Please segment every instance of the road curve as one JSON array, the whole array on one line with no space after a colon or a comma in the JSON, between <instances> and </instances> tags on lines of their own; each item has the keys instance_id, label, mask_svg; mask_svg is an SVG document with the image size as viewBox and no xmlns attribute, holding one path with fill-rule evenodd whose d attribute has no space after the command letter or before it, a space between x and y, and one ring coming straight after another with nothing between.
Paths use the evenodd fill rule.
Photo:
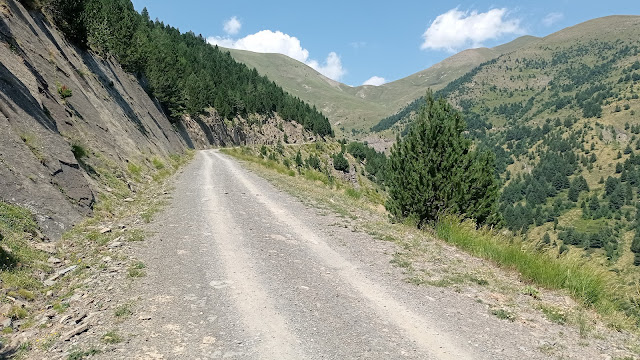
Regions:
<instances>
[{"instance_id":1,"label":"road curve","mask_svg":"<svg viewBox=\"0 0 640 360\"><path fill-rule=\"evenodd\" d=\"M536 358L536 354L508 336L513 329L505 329L499 319L487 318L485 308L475 306L472 299L458 299L398 281L397 270L391 268L386 251L394 245L332 225L332 215L322 216L290 196L280 192L264 180L239 166L234 160L214 150L200 152L179 177L172 202L151 226L157 232L141 252L149 274L132 293L140 305L142 316L129 321L131 339L114 353L104 354L105 358L172 359L205 359L224 358L247 359L453 359Z\"/></svg>"}]
</instances>

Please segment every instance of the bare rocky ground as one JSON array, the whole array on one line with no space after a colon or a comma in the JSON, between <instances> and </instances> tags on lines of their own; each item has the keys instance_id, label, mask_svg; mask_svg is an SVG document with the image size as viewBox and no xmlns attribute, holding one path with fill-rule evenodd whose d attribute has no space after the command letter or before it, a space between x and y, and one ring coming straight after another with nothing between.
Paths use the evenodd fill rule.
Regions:
<instances>
[{"instance_id":1,"label":"bare rocky ground","mask_svg":"<svg viewBox=\"0 0 640 360\"><path fill-rule=\"evenodd\" d=\"M637 359L633 335L606 329L596 315L579 307L565 294L539 289L534 297L524 292L528 285L521 282L516 274L499 270L489 263L471 257L418 231L413 232L380 222L371 211L348 212L330 193L324 199L309 192L304 203L277 188L301 195L308 190L303 180L275 175L248 164L278 187L246 170L224 155L209 151L197 153L196 160L177 177L168 207L146 226L136 213L108 224L95 224L97 232L107 229L103 245L89 251L80 263L82 269L63 275L70 280L64 305L51 307L38 316L32 330L18 336L30 340L31 350L24 357L62 359L81 355L107 359L309 358L314 359L377 358L570 359ZM168 188L159 187L148 195L159 201ZM61 259L60 270L76 264L77 260ZM141 226L150 235L143 241L136 237ZM553 317L539 310L544 307L558 313ZM402 237L403 241L390 240L385 234Z\"/></svg>"}]
</instances>

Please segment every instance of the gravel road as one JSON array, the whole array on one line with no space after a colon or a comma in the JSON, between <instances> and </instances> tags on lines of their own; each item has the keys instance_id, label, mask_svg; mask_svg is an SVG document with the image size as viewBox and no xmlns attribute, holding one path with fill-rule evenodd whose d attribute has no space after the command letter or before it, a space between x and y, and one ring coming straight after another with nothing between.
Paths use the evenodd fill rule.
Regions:
<instances>
[{"instance_id":1,"label":"gravel road","mask_svg":"<svg viewBox=\"0 0 640 360\"><path fill-rule=\"evenodd\" d=\"M547 358L536 350L538 343L526 326L498 319L471 298L438 288L411 285L402 281L401 271L388 264L395 245L335 224L343 219L306 206L294 198L277 190L266 181L244 169L234 160L214 150L200 152L178 178L172 202L150 227L156 234L145 242L139 257L146 263L147 277L135 282L130 294L137 310L125 323L127 341L113 352L99 355L104 358L173 359L398 359L492 359Z\"/></svg>"}]
</instances>

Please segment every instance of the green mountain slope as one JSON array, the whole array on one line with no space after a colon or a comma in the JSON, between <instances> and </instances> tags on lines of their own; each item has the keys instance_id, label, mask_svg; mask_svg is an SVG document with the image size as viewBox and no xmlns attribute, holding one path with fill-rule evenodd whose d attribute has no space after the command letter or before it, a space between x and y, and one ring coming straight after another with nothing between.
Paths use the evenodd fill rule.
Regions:
<instances>
[{"instance_id":1,"label":"green mountain slope","mask_svg":"<svg viewBox=\"0 0 640 360\"><path fill-rule=\"evenodd\" d=\"M351 87L328 78L302 63L281 54L265 54L239 50L228 49L234 59L258 70L259 73L267 76L290 93L309 103L313 104L329 118L337 132L340 128L345 132L366 131L381 118L391 115L410 102L423 95L428 88L439 89L481 63L538 40L534 37L526 36L504 45L492 49L484 48L466 50L450 57L427 69L402 79L379 86L365 86Z\"/></svg>"},{"instance_id":2,"label":"green mountain slope","mask_svg":"<svg viewBox=\"0 0 640 360\"><path fill-rule=\"evenodd\" d=\"M491 148L497 156L497 170L504 183L500 206L507 227L515 232L522 232L531 240L539 243L540 248L556 252L579 251L626 277L638 275L632 264L640 265L640 212L637 207L640 186L640 16L611 16L590 21L560 31L483 64L436 92L460 108L468 121L469 133L481 147ZM379 129L390 127L396 134L405 131L421 102L417 101L393 117L381 121Z\"/></svg>"}]
</instances>

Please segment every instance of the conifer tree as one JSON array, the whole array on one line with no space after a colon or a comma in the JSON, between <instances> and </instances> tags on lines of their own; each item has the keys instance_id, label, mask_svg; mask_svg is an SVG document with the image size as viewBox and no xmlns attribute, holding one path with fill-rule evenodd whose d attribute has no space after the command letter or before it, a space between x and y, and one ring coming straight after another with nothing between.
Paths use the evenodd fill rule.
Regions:
<instances>
[{"instance_id":1,"label":"conifer tree","mask_svg":"<svg viewBox=\"0 0 640 360\"><path fill-rule=\"evenodd\" d=\"M639 266L640 266L640 229L636 229L636 233L633 239L631 247L631 250L634 254L634 265Z\"/></svg>"},{"instance_id":2,"label":"conifer tree","mask_svg":"<svg viewBox=\"0 0 640 360\"><path fill-rule=\"evenodd\" d=\"M412 217L419 225L436 220L444 213L460 214L476 220L481 224L497 222L496 201L498 197L498 183L494 174L494 155L488 151L480 153L471 150L472 142L464 136L465 123L460 113L442 98L435 100L429 91L426 96L426 104L421 110L417 120L406 137L397 141L392 150L388 163L388 171L387 184L389 188L389 198L385 206L393 217L399 220Z\"/></svg>"},{"instance_id":3,"label":"conifer tree","mask_svg":"<svg viewBox=\"0 0 640 360\"><path fill-rule=\"evenodd\" d=\"M349 164L348 160L344 157L343 152L341 152L332 156L334 168L335 169L339 171L345 172L349 172Z\"/></svg>"}]
</instances>

